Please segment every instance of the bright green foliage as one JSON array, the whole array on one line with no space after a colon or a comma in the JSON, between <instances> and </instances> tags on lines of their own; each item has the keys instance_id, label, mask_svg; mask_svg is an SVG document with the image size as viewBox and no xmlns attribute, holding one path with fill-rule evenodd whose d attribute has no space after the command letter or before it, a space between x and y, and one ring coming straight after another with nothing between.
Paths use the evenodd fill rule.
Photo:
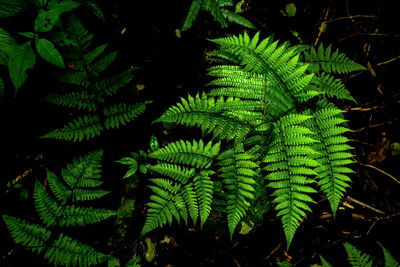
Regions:
<instances>
[{"instance_id":1,"label":"bright green foliage","mask_svg":"<svg viewBox=\"0 0 400 267\"><path fill-rule=\"evenodd\" d=\"M332 73L331 72L340 74L347 73L354 71L362 70L366 70L366 68L355 62L347 58L345 54L341 53L337 50L332 53L332 49L330 44L325 50L321 43L317 50L312 47L309 53L305 52L305 62L310 63L309 70L312 72L317 73L321 70L328 73Z\"/></svg>"},{"instance_id":2,"label":"bright green foliage","mask_svg":"<svg viewBox=\"0 0 400 267\"><path fill-rule=\"evenodd\" d=\"M254 29L256 27L252 23L240 15L229 10L223 7L233 7L233 0L193 0L190 7L182 27L182 30L187 30L192 27L193 23L196 19L198 14L201 9L210 13L214 18L218 22L219 22L222 28L228 27L227 20L243 26L245 27Z\"/></svg>"},{"instance_id":3,"label":"bright green foliage","mask_svg":"<svg viewBox=\"0 0 400 267\"><path fill-rule=\"evenodd\" d=\"M245 152L242 143L239 143L232 148L221 153L217 159L218 161L216 165L221 167L220 168L217 175L223 180L224 188L230 194L226 194L226 205L228 226L231 238L236 227L242 218L245 216L246 212L250 206L250 201L254 199L254 187L255 182L254 178L256 175L255 169L257 169L259 165L252 161L253 157L252 155Z\"/></svg>"},{"instance_id":4,"label":"bright green foliage","mask_svg":"<svg viewBox=\"0 0 400 267\"><path fill-rule=\"evenodd\" d=\"M154 158L158 160L158 164L150 167L151 171L168 177L167 179L163 178L157 178L151 179L153 185L150 187L153 193L148 204L149 207L147 219L142 231L142 236L150 231L167 223L171 224L174 217L179 223L181 218L187 223L189 215L195 225L199 217L201 227L208 217L211 210L211 206L213 189L213 183L209 178L214 172L209 170L205 170L219 153L219 143L214 144L210 142L206 144L201 141L193 141L192 143L180 141L172 143L149 154L149 157ZM180 155L179 154L185 155L185 158Z\"/></svg>"},{"instance_id":5,"label":"bright green foliage","mask_svg":"<svg viewBox=\"0 0 400 267\"><path fill-rule=\"evenodd\" d=\"M350 159L353 155L348 151L353 148L346 144L350 140L342 135L350 130L343 124L347 121L341 117L343 111L334 107L322 108L317 105L316 109L306 111L306 114L313 115L312 119L306 121L306 125L317 135L313 138L320 142L313 144L312 148L319 153L312 157L320 164L315 170L318 174L316 177L321 190L327 197L331 206L333 214L335 215L340 201L344 195L351 180L347 175L354 172L346 166L354 162Z\"/></svg>"},{"instance_id":6,"label":"bright green foliage","mask_svg":"<svg viewBox=\"0 0 400 267\"><path fill-rule=\"evenodd\" d=\"M130 83L133 77L132 73L134 69L129 69L104 79L101 74L116 60L118 50L104 55L108 44L101 45L89 50L93 37L83 26L75 16L71 16L69 22L67 31L72 37L69 41L72 47L70 53L71 59L67 58L73 62L72 66L62 73L58 73L56 77L59 81L73 85L78 85L80 89L78 92L75 87L73 92L58 93L47 97L46 100L60 106L73 108L79 110L87 110L86 114L77 117L63 127L52 131L41 137L44 138L51 138L69 141L79 141L88 140L100 135L105 130L118 128L131 122L138 116L144 112L147 104L151 103L150 101L138 103L118 103L111 105L107 105L109 98L116 94L123 88Z\"/></svg>"},{"instance_id":7,"label":"bright green foliage","mask_svg":"<svg viewBox=\"0 0 400 267\"><path fill-rule=\"evenodd\" d=\"M399 267L400 265L387 249L382 245L379 243L378 243L380 247L381 247L384 254L385 263L385 267Z\"/></svg>"},{"instance_id":8,"label":"bright green foliage","mask_svg":"<svg viewBox=\"0 0 400 267\"><path fill-rule=\"evenodd\" d=\"M316 161L312 159L311 155L316 154L309 146L316 142L311 136L312 132L305 127L298 125L311 117L297 114L292 114L281 118L274 127L273 135L268 154L264 157L263 162L268 164L263 169L270 173L265 177L268 182L268 187L275 189L272 195L274 198L273 202L278 204L275 208L278 212L277 216L281 216L283 226L289 246L296 230L305 216L307 211L311 210L307 203L314 202L308 194L317 192L309 185L315 181L307 176L318 174L312 169L320 165Z\"/></svg>"},{"instance_id":9,"label":"bright green foliage","mask_svg":"<svg viewBox=\"0 0 400 267\"><path fill-rule=\"evenodd\" d=\"M352 245L348 243L344 243L344 246L346 251L348 255L348 259L350 264L354 267L371 267L373 264L372 260L370 260L370 256L368 254L364 253L363 253Z\"/></svg>"},{"instance_id":10,"label":"bright green foliage","mask_svg":"<svg viewBox=\"0 0 400 267\"><path fill-rule=\"evenodd\" d=\"M100 150L89 153L84 156L74 160L72 164L68 164L61 172L62 180L55 174L47 169L47 177L49 186L55 198L51 196L40 182L36 181L33 196L36 210L44 226L29 223L20 219L5 215L3 217L15 242L24 246L37 254L44 253L44 258L56 265L88 266L100 263L106 261L110 256L97 252L91 247L61 233L57 235L56 230L65 227L71 227L82 226L99 222L118 214L112 210L90 208L78 205L78 202L92 200L100 198L109 193L108 191L97 189L103 182L100 180L101 176L101 159L103 152Z\"/></svg>"},{"instance_id":11,"label":"bright green foliage","mask_svg":"<svg viewBox=\"0 0 400 267\"><path fill-rule=\"evenodd\" d=\"M322 263L322 267L332 267L332 265L328 262L320 255L321 263Z\"/></svg>"},{"instance_id":12,"label":"bright green foliage","mask_svg":"<svg viewBox=\"0 0 400 267\"><path fill-rule=\"evenodd\" d=\"M148 168L153 172L169 178L151 178L154 185L150 186L153 193L150 198L148 217L142 235L174 219L187 221L187 213L196 221L198 209L201 216L201 202L206 203L207 216L202 217L201 226L208 215L209 203L214 202L214 211L225 213L231 238L236 227L242 220L262 217L263 213L255 215L257 209L264 211L270 202L276 205L277 216L281 218L288 248L301 222L311 210L310 206L314 202L311 195L319 191L324 193L330 202L334 214L350 182L348 164L352 163L347 138L343 136L347 131L341 110L326 100L324 96L353 99L340 82L326 75L319 76L309 72L309 64L303 61L302 53L310 48L306 46L290 46L288 42L280 44L271 37L260 39L259 32L252 37L245 33L237 36L230 36L212 41L220 46L209 54L223 64L209 68L209 75L215 78L207 85L213 87L210 91L187 97L168 109L156 122L169 123L200 128L204 136L210 135L219 142L217 154L206 159L196 154L201 153L203 145L182 140L168 145L149 154L150 158L158 159L158 163ZM199 190L190 183L200 178L201 183L210 184L209 195L198 196ZM325 84L332 84L326 89Z\"/></svg>"}]
</instances>

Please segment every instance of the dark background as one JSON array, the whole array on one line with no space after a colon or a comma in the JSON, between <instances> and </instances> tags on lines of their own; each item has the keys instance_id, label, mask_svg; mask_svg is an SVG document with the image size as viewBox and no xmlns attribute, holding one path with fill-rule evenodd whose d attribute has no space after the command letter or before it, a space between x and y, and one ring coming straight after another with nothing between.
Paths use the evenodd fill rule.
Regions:
<instances>
[{"instance_id":1,"label":"dark background","mask_svg":"<svg viewBox=\"0 0 400 267\"><path fill-rule=\"evenodd\" d=\"M146 266L274 266L275 262L286 260L303 267L319 262L319 253L335 266L344 266L346 255L341 243L349 242L382 260L384 256L375 241L381 242L395 256L400 254L400 185L383 172L400 179L399 156L392 156L391 143L400 142L399 125L400 90L398 80L400 59L387 62L400 56L400 37L398 13L394 7L395 1L363 1L343 0L277 1L247 0L249 8L243 15L254 23L264 38L272 34L281 41L290 40L294 45L299 42L291 31L298 32L303 44L313 44L317 40L325 45L331 44L353 60L368 67L367 71L340 76L358 104L337 100L338 105L348 111L345 115L353 132L349 134L354 148L354 159L359 163L354 165L353 186L348 191L349 196L385 212L384 216L347 200L334 219L329 215L330 209L326 199L316 196L317 203L299 228L289 251L285 251L286 243L280 221L273 210L265 214L264 221L245 236L236 234L231 242L225 230L211 223L206 224L204 231L174 224L149 234L157 244L166 234L172 242L157 245L157 258ZM118 248L107 246L107 241L114 233L112 221L77 231L73 229L70 235L79 237L102 252L115 254L125 261L134 253L143 253L138 236L145 219L144 206L150 193L145 189L146 181L140 181L140 190L126 192L122 177L126 169L113 161L139 149L146 149L152 132L159 138L161 143L183 137L190 139L200 137L200 132L177 129L164 134L162 125L150 124L181 96L204 90L204 86L209 80L205 72L209 64L205 59L205 53L215 47L206 39L243 32L243 27L232 24L224 30L206 13L201 11L192 29L183 33L181 38L175 37L175 29L180 27L191 1L99 1L107 19L105 24L92 15L82 10L84 25L95 35L95 44L110 43L110 49L120 49L120 54L115 65L117 70L132 66L141 66L131 87L142 83L146 88L138 93L138 100L154 100L144 114L127 127L105 133L101 138L77 144L37 138L47 132L63 124L71 115L66 111L41 101L42 97L57 90L55 82L48 74L48 64L41 62L29 74L28 81L15 98L9 98L0 107L0 124L2 136L0 141L0 215L7 214L38 222L32 202L32 190L35 179L45 179L45 169L58 170L73 158L98 148L104 148L104 177L108 188L114 192L101 202L102 207L117 209L122 195L136 199L136 208L126 240ZM43 260L13 243L4 223L0 220L0 266L44 266ZM29 13L11 19L11 26L17 31L30 31L36 14ZM30 192L27 200L20 196L20 189L7 190L7 183L29 170L28 174L19 182ZM298 9L294 18L285 15L285 6L293 2ZM7 78L7 69L0 68L6 86L11 86ZM320 35L320 25L325 22L327 27ZM0 26L10 20L0 19ZM250 36L256 32L249 29Z\"/></svg>"}]
</instances>

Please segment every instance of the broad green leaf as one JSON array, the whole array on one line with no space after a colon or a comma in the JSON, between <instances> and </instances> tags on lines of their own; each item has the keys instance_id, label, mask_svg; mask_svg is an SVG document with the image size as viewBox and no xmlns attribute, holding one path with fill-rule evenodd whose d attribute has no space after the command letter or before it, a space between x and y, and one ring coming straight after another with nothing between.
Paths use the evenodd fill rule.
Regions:
<instances>
[{"instance_id":1,"label":"broad green leaf","mask_svg":"<svg viewBox=\"0 0 400 267\"><path fill-rule=\"evenodd\" d=\"M149 262L151 262L154 258L156 255L156 247L157 243L153 243L149 237L148 236L145 240L147 247L147 251L145 255L145 259Z\"/></svg>"},{"instance_id":2,"label":"broad green leaf","mask_svg":"<svg viewBox=\"0 0 400 267\"><path fill-rule=\"evenodd\" d=\"M10 36L8 32L2 28L0 28L0 64L3 65L8 65L8 62L9 56L13 51L14 49L18 47L18 45L14 38Z\"/></svg>"},{"instance_id":3,"label":"broad green leaf","mask_svg":"<svg viewBox=\"0 0 400 267\"><path fill-rule=\"evenodd\" d=\"M43 9L40 9L34 25L35 32L47 32L51 30L55 25L63 13L71 11L80 5L80 4L73 1L63 1L59 3L57 2L59 1L52 1L50 2L48 7L51 9L47 11Z\"/></svg>"},{"instance_id":4,"label":"broad green leaf","mask_svg":"<svg viewBox=\"0 0 400 267\"><path fill-rule=\"evenodd\" d=\"M38 38L37 40L36 38L36 48L38 52L43 59L56 66L60 68L64 68L65 66L61 55L57 49L55 47L53 43L46 39L42 38Z\"/></svg>"},{"instance_id":5,"label":"broad green leaf","mask_svg":"<svg viewBox=\"0 0 400 267\"><path fill-rule=\"evenodd\" d=\"M286 7L286 12L288 15L288 17L294 17L296 13L297 9L294 3L289 3L291 4L287 4Z\"/></svg>"},{"instance_id":6,"label":"broad green leaf","mask_svg":"<svg viewBox=\"0 0 400 267\"><path fill-rule=\"evenodd\" d=\"M36 62L36 58L33 50L31 46L29 41L19 46L11 53L10 58L8 65L10 76L13 83L15 87L17 92L19 88L23 85L27 78L26 70L31 69L35 66Z\"/></svg>"},{"instance_id":7,"label":"broad green leaf","mask_svg":"<svg viewBox=\"0 0 400 267\"><path fill-rule=\"evenodd\" d=\"M0 17L8 17L16 15L28 9L29 7L28 1L22 0L0 0Z\"/></svg>"}]
</instances>

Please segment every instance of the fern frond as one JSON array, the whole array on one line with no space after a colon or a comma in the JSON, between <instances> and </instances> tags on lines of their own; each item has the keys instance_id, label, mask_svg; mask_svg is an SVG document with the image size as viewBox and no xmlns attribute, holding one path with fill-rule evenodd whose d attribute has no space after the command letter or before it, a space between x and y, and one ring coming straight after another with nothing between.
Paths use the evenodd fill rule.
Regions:
<instances>
[{"instance_id":1,"label":"fern frond","mask_svg":"<svg viewBox=\"0 0 400 267\"><path fill-rule=\"evenodd\" d=\"M224 14L223 16L222 10L217 1L215 0L203 0L202 9L209 12L213 16L214 20L218 21L220 24L222 29L223 28L228 27L228 24L226 20Z\"/></svg>"},{"instance_id":2,"label":"fern frond","mask_svg":"<svg viewBox=\"0 0 400 267\"><path fill-rule=\"evenodd\" d=\"M105 121L104 124L106 129L119 128L120 124L125 125L133 120L145 111L147 103L148 104L152 102L148 101L139 103L131 104L122 103L111 106L106 107L104 110Z\"/></svg>"},{"instance_id":3,"label":"fern frond","mask_svg":"<svg viewBox=\"0 0 400 267\"><path fill-rule=\"evenodd\" d=\"M93 34L90 34L78 18L74 15L70 15L69 17L67 29L68 34L72 37L75 42L75 44L81 52L85 52L90 45L92 41L93 37Z\"/></svg>"},{"instance_id":4,"label":"fern frond","mask_svg":"<svg viewBox=\"0 0 400 267\"><path fill-rule=\"evenodd\" d=\"M89 266L96 265L105 261L109 259L110 256L96 251L95 249L88 245L82 243L70 237L60 234L58 238L52 243L46 252L44 256L49 262L53 262L56 266L60 265L73 266Z\"/></svg>"},{"instance_id":5,"label":"fern frond","mask_svg":"<svg viewBox=\"0 0 400 267\"><path fill-rule=\"evenodd\" d=\"M83 59L86 63L87 65L91 65L92 62L97 58L104 52L108 45L107 43L99 46L98 46L84 55L83 54Z\"/></svg>"},{"instance_id":6,"label":"fern frond","mask_svg":"<svg viewBox=\"0 0 400 267\"><path fill-rule=\"evenodd\" d=\"M60 205L48 195L44 187L37 180L34 189L34 193L33 195L35 207L38 214L40 218L47 227L56 225L63 211L63 207Z\"/></svg>"},{"instance_id":7,"label":"fern frond","mask_svg":"<svg viewBox=\"0 0 400 267\"><path fill-rule=\"evenodd\" d=\"M54 194L61 205L65 203L72 193L58 178L54 173L47 169L46 168L47 174L47 179L51 190Z\"/></svg>"},{"instance_id":8,"label":"fern frond","mask_svg":"<svg viewBox=\"0 0 400 267\"><path fill-rule=\"evenodd\" d=\"M119 52L120 51L115 51L108 54L96 62L90 65L89 65L88 69L91 74L95 77L96 77L107 68L114 62Z\"/></svg>"},{"instance_id":9,"label":"fern frond","mask_svg":"<svg viewBox=\"0 0 400 267\"><path fill-rule=\"evenodd\" d=\"M182 28L183 31L187 30L192 27L192 25L196 18L201 8L203 1L204 0L193 0L190 7L187 15L184 21Z\"/></svg>"},{"instance_id":10,"label":"fern frond","mask_svg":"<svg viewBox=\"0 0 400 267\"><path fill-rule=\"evenodd\" d=\"M115 94L122 88L128 84L133 78L132 72L132 68L122 72L115 75L96 82L93 85L93 89L101 95L111 96Z\"/></svg>"},{"instance_id":11,"label":"fern frond","mask_svg":"<svg viewBox=\"0 0 400 267\"><path fill-rule=\"evenodd\" d=\"M256 29L256 28L253 23L248 20L242 16L227 9L221 9L222 14L227 20L242 26L252 29Z\"/></svg>"},{"instance_id":12,"label":"fern frond","mask_svg":"<svg viewBox=\"0 0 400 267\"><path fill-rule=\"evenodd\" d=\"M359 64L351 60L343 53L341 53L337 50L332 53L332 49L330 44L325 50L321 43L317 50L313 47L311 47L310 52L305 52L305 61L310 64L309 71L317 73L322 69L324 72L331 73L331 72L341 74L356 71L362 70L366 70L366 68Z\"/></svg>"},{"instance_id":13,"label":"fern frond","mask_svg":"<svg viewBox=\"0 0 400 267\"><path fill-rule=\"evenodd\" d=\"M352 245L346 242L346 243L343 244L348 255L348 259L350 264L354 267L372 267L373 263L368 254L364 253L363 253Z\"/></svg>"},{"instance_id":14,"label":"fern frond","mask_svg":"<svg viewBox=\"0 0 400 267\"><path fill-rule=\"evenodd\" d=\"M195 175L194 179L193 179L195 191L196 192L199 210L200 222L200 228L202 228L205 222L208 218L210 213L213 199L213 192L214 186L213 182L210 177L214 172L210 170L203 170L199 175ZM192 221L196 224L196 219Z\"/></svg>"},{"instance_id":15,"label":"fern frond","mask_svg":"<svg viewBox=\"0 0 400 267\"><path fill-rule=\"evenodd\" d=\"M87 73L83 71L67 70L67 71L63 73L59 73L55 74L56 78L61 82L70 84L75 85L83 86L84 87L88 87L90 83L89 82L89 78L88 73Z\"/></svg>"},{"instance_id":16,"label":"fern frond","mask_svg":"<svg viewBox=\"0 0 400 267\"><path fill-rule=\"evenodd\" d=\"M219 155L217 165L220 166L219 173L219 177L223 178L224 188L226 192L226 205L228 225L231 238L237 225L244 216L250 205L250 201L254 198L254 187L255 182L254 178L256 175L255 170L258 166L253 160L252 155L246 153L244 150L243 144L237 144L233 149L225 151Z\"/></svg>"},{"instance_id":17,"label":"fern frond","mask_svg":"<svg viewBox=\"0 0 400 267\"><path fill-rule=\"evenodd\" d=\"M263 169L270 172L265 178L267 181L267 186L274 189L272 195L274 198L273 203L277 203L275 208L281 218L287 241L287 247L289 247L296 230L300 223L306 215L306 211L312 211L307 203L314 203L313 199L308 194L317 192L309 184L316 182L308 176L318 174L313 170L319 164L314 160L310 156L311 149L302 150L300 146L310 147L316 141L309 136L313 134L309 129L299 125L311 117L299 114L291 114L281 118L275 125L273 132L273 139L267 155L263 158L263 162L268 164Z\"/></svg>"},{"instance_id":18,"label":"fern frond","mask_svg":"<svg viewBox=\"0 0 400 267\"><path fill-rule=\"evenodd\" d=\"M47 101L54 104L65 107L75 108L79 110L81 109L85 109L89 111L96 111L97 109L97 104L100 102L104 102L93 94L91 94L85 91L80 91L82 92L74 92L63 94L54 94L47 97L44 99Z\"/></svg>"},{"instance_id":19,"label":"fern frond","mask_svg":"<svg viewBox=\"0 0 400 267\"><path fill-rule=\"evenodd\" d=\"M63 210L58 223L60 227L65 227L83 226L89 224L93 224L107 219L112 216L114 216L118 213L116 211L103 209L96 209L71 205L69 206L65 206Z\"/></svg>"},{"instance_id":20,"label":"fern frond","mask_svg":"<svg viewBox=\"0 0 400 267\"><path fill-rule=\"evenodd\" d=\"M342 125L346 121L340 117L343 112L342 110L335 108L323 108L325 109L313 110L308 110L307 113L315 115L310 119L306 121L306 125L316 134L314 138L320 142L312 145L312 148L319 153L313 157L320 165L315 170L318 174L316 178L321 191L327 196L333 213L335 215L340 201L342 198L351 180L346 174L352 171L350 170L352 169L345 167L354 162L350 159L353 155L347 152L351 147L346 144L349 140L345 137L341 135L350 130Z\"/></svg>"},{"instance_id":21,"label":"fern frond","mask_svg":"<svg viewBox=\"0 0 400 267\"><path fill-rule=\"evenodd\" d=\"M187 100L182 98L180 103L170 108L158 119L154 122L165 122L181 124L190 127L196 126L201 128L204 134L205 133L213 132L213 137L220 139L225 139L230 140L236 138L240 138L246 135L251 128L249 124L228 114L221 113L225 103L236 100L230 99L225 100L222 98L216 99L207 97L207 96L204 92L201 97L198 93L195 98L189 95Z\"/></svg>"},{"instance_id":22,"label":"fern frond","mask_svg":"<svg viewBox=\"0 0 400 267\"><path fill-rule=\"evenodd\" d=\"M384 254L385 263L385 267L400 267L400 265L392 255L383 245L378 242L379 246L381 247Z\"/></svg>"},{"instance_id":23,"label":"fern frond","mask_svg":"<svg viewBox=\"0 0 400 267\"><path fill-rule=\"evenodd\" d=\"M153 166L150 166L150 170L157 172L163 175L165 175L179 182L179 183L186 183L191 178L192 178L195 173L195 169L194 168L190 168L190 169L179 165L173 164L163 163L158 164Z\"/></svg>"},{"instance_id":24,"label":"fern frond","mask_svg":"<svg viewBox=\"0 0 400 267\"><path fill-rule=\"evenodd\" d=\"M211 142L204 144L203 140L200 139L199 141L193 140L193 142L186 141L180 140L176 142L172 143L153 152L148 155L150 158L154 158L160 160L178 164L184 164L198 168L203 168L210 165L211 161L215 158L219 151L220 147L220 142L214 144Z\"/></svg>"},{"instance_id":25,"label":"fern frond","mask_svg":"<svg viewBox=\"0 0 400 267\"><path fill-rule=\"evenodd\" d=\"M332 267L332 265L328 262L320 255L321 263L322 263L322 267Z\"/></svg>"},{"instance_id":26,"label":"fern frond","mask_svg":"<svg viewBox=\"0 0 400 267\"><path fill-rule=\"evenodd\" d=\"M321 92L325 94L329 97L335 97L338 99L346 99L354 102L357 103L357 101L353 98L349 92L344 86L342 81L338 79L336 79L330 75L323 72L320 76L313 76L313 78L310 85L314 87L315 90Z\"/></svg>"},{"instance_id":27,"label":"fern frond","mask_svg":"<svg viewBox=\"0 0 400 267\"><path fill-rule=\"evenodd\" d=\"M70 141L81 141L85 139L89 140L99 135L105 129L100 123L100 118L96 115L92 115L90 116L86 115L82 117L79 117L63 127L64 128L54 130L48 133L40 138L49 138Z\"/></svg>"},{"instance_id":28,"label":"fern frond","mask_svg":"<svg viewBox=\"0 0 400 267\"><path fill-rule=\"evenodd\" d=\"M306 74L307 66L299 63L299 55L293 50L287 49L288 44L284 43L279 46L277 42L272 42L272 37L267 38L259 42L259 33L255 34L251 39L248 34L244 33L243 35L226 37L213 40L212 41L220 45L219 50L211 55L218 57L222 54L218 51L223 51L222 55L225 59L242 66L244 71L256 73L265 75L267 81L265 90L269 88L270 92L276 92L280 94L286 94L291 103L301 103L307 101L319 93L311 90L307 87L313 76Z\"/></svg>"},{"instance_id":29,"label":"fern frond","mask_svg":"<svg viewBox=\"0 0 400 267\"><path fill-rule=\"evenodd\" d=\"M20 244L28 248L33 252L38 254L42 252L46 248L46 243L50 238L51 232L44 227L39 225L29 223L24 220L19 219L8 215L2 215L3 219L6 224L9 231L14 241L18 244Z\"/></svg>"}]
</instances>

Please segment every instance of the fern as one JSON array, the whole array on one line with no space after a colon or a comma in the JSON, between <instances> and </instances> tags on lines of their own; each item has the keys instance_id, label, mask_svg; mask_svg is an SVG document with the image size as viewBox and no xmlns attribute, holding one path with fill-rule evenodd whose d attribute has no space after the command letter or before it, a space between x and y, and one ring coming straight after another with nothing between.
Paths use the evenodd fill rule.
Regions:
<instances>
[{"instance_id":1,"label":"fern","mask_svg":"<svg viewBox=\"0 0 400 267\"><path fill-rule=\"evenodd\" d=\"M335 215L340 202L351 180L347 175L353 171L346 166L354 162L350 159L353 154L346 152L353 148L346 144L349 140L342 135L350 130L343 125L346 121L341 118L342 110L335 108L319 108L318 105L316 110L309 110L305 113L314 115L311 120L306 121L306 125L316 134L316 140L320 141L311 147L319 153L313 157L320 165L315 170L318 174L316 178L321 190L327 197L330 203L333 214Z\"/></svg>"},{"instance_id":2,"label":"fern","mask_svg":"<svg viewBox=\"0 0 400 267\"><path fill-rule=\"evenodd\" d=\"M23 220L6 215L2 216L15 242L38 254L44 254L44 258L56 265L91 266L108 260L111 257L97 251L91 247L61 233L56 232L63 227L73 227L96 223L107 219L117 214L114 210L98 209L80 206L77 203L81 201L87 201L100 198L110 192L96 188L102 184L101 177L101 159L103 152L100 150L89 153L84 156L74 160L73 164L69 164L61 171L62 179L52 172L47 169L47 177L50 188L55 198L49 195L46 189L40 182L36 181L33 195L35 207L39 217L44 226L29 223Z\"/></svg>"},{"instance_id":3,"label":"fern","mask_svg":"<svg viewBox=\"0 0 400 267\"><path fill-rule=\"evenodd\" d=\"M192 27L193 23L196 19L198 14L201 9L210 13L217 22L219 22L222 28L228 27L227 20L243 26L248 28L255 29L255 26L249 21L240 15L229 10L223 7L229 7L233 6L233 2L231 0L225 1L227 0L193 0L190 7L187 15L183 23L182 28L184 31L189 29Z\"/></svg>"},{"instance_id":4,"label":"fern","mask_svg":"<svg viewBox=\"0 0 400 267\"><path fill-rule=\"evenodd\" d=\"M344 246L346 251L348 255L348 259L350 264L354 267L371 267L373 263L369 255L360 251L352 245L348 243L344 243Z\"/></svg>"},{"instance_id":5,"label":"fern","mask_svg":"<svg viewBox=\"0 0 400 267\"><path fill-rule=\"evenodd\" d=\"M326 100L325 96L353 100L340 81L327 74L316 75L310 72L310 66L301 55L309 46L290 46L289 42L280 43L271 37L260 39L259 32L252 37L246 33L212 40L219 47L208 54L223 63L209 68L209 75L214 78L208 85L212 90L184 98L166 111L155 121L202 129L203 137L212 134L212 138L219 141L218 150L212 157L204 158L202 140L195 143L181 140L149 153L149 158L157 161L148 168L153 172L150 201L147 219L142 232L144 234L175 219L187 223L188 215L195 222L202 210L208 210L200 220L202 227L212 207L216 213L226 213L226 219L231 239L237 225L245 219L254 217L256 209L267 207L272 203L281 219L289 248L297 229L311 208L313 201L311 195L321 191L327 196L334 214L351 181L348 175L353 171L348 167L352 162L348 139L343 135L350 130L346 127L342 111ZM331 70L355 70L343 63L337 68L338 61L324 53L324 59L332 65ZM203 194L199 198L196 180L207 184L208 195ZM157 174L168 177L160 179ZM206 203L203 209L201 203Z\"/></svg>"},{"instance_id":6,"label":"fern","mask_svg":"<svg viewBox=\"0 0 400 267\"><path fill-rule=\"evenodd\" d=\"M399 267L400 265L387 249L381 244L378 241L378 244L381 248L384 254L385 263L385 267Z\"/></svg>"},{"instance_id":7,"label":"fern","mask_svg":"<svg viewBox=\"0 0 400 267\"><path fill-rule=\"evenodd\" d=\"M109 98L115 95L124 87L130 83L133 77L133 69L132 68L116 74L110 77L103 78L101 73L107 69L115 60L118 54L118 50L104 55L108 44L100 45L89 51L93 37L83 26L75 16L70 16L68 31L74 40L70 53L72 63L72 67L65 72L56 74L56 78L63 83L82 86L79 91L60 93L49 96L45 99L54 104L79 110L87 110L86 114L77 117L61 128L52 131L42 136L42 138L50 138L69 141L78 141L89 140L100 135L105 130L118 128L131 122L139 115L145 111L146 105L152 103L149 101L133 104L127 103L120 103L108 105Z\"/></svg>"},{"instance_id":8,"label":"fern","mask_svg":"<svg viewBox=\"0 0 400 267\"><path fill-rule=\"evenodd\" d=\"M332 53L332 49L330 44L325 50L321 43L317 50L312 47L309 53L305 51L305 62L310 63L309 70L312 72L317 73L321 70L328 73L332 73L331 72L340 74L347 73L354 71L362 70L366 70L366 68L355 62L347 58L345 54L341 53L337 50Z\"/></svg>"}]
</instances>

